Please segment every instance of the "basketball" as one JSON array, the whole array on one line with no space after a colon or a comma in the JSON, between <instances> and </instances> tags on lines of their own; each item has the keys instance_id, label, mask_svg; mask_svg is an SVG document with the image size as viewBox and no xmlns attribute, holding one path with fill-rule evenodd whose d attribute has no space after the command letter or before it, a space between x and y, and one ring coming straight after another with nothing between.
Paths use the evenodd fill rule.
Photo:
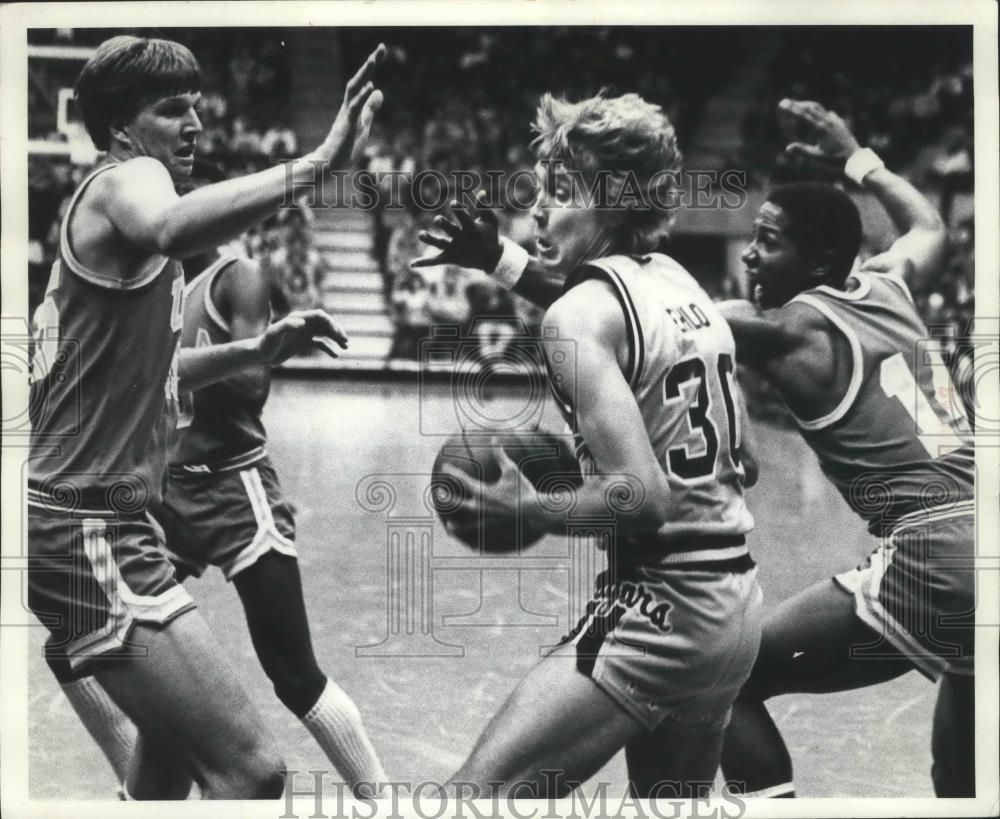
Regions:
<instances>
[{"instance_id":1,"label":"basketball","mask_svg":"<svg viewBox=\"0 0 1000 819\"><path fill-rule=\"evenodd\" d=\"M443 524L453 521L464 526L453 534L470 547L496 553L510 552L531 545L540 538L527 541L520 535L518 518L482 520L474 529L465 528L469 521L464 517L467 513L456 508L465 498L464 492L452 478L441 470L445 463L488 485L499 480L501 471L490 436L463 433L447 439L434 461L431 488L432 502ZM500 438L501 446L535 488L543 491L558 492L582 485L582 477L578 463L566 438L545 432L532 432Z\"/></svg>"}]
</instances>

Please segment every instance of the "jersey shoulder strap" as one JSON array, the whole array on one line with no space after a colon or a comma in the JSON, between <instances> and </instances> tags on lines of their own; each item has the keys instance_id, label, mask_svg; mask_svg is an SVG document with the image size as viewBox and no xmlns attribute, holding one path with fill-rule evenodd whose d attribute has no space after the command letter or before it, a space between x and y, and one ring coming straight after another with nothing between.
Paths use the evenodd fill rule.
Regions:
<instances>
[{"instance_id":1,"label":"jersey shoulder strap","mask_svg":"<svg viewBox=\"0 0 1000 819\"><path fill-rule=\"evenodd\" d=\"M83 193L94 179L101 174L117 166L119 162L110 162L94 169L82 181L72 196L64 214L60 230L60 255L66 266L71 272L88 283L101 287L116 290L138 290L153 281L164 269L169 261L168 257L157 254L149 256L134 276L124 279L92 270L84 265L76 257L73 251L69 233L69 227L73 213Z\"/></svg>"},{"instance_id":2,"label":"jersey shoulder strap","mask_svg":"<svg viewBox=\"0 0 1000 819\"><path fill-rule=\"evenodd\" d=\"M915 306L915 302L909 287L905 280L901 275L893 273L868 273L874 280L888 283L898 289L904 296L911 306Z\"/></svg>"},{"instance_id":3,"label":"jersey shoulder strap","mask_svg":"<svg viewBox=\"0 0 1000 819\"><path fill-rule=\"evenodd\" d=\"M845 293L822 285L807 292L796 295L790 302L808 305L823 315L847 339L851 353L852 363L851 377L845 394L841 400L828 414L812 420L805 420L792 413L794 419L801 429L813 431L829 427L844 417L856 400L864 378L864 359L861 341L849 322L842 317L819 293L836 294L833 298L838 298Z\"/></svg>"},{"instance_id":4,"label":"jersey shoulder strap","mask_svg":"<svg viewBox=\"0 0 1000 819\"><path fill-rule=\"evenodd\" d=\"M237 256L226 254L216 260L185 286L185 298L197 298L201 290L201 301L204 312L213 323L221 330L226 333L230 333L230 326L219 310L212 297L212 287L219 274L233 263L239 260Z\"/></svg>"},{"instance_id":5,"label":"jersey shoulder strap","mask_svg":"<svg viewBox=\"0 0 1000 819\"><path fill-rule=\"evenodd\" d=\"M630 387L634 389L640 384L645 364L645 346L640 315L628 282L634 276L639 273L640 263L631 257L623 255L615 255L589 261L582 273L580 280L588 278L598 278L610 284L623 312L626 328L626 337L628 352L624 375Z\"/></svg>"}]
</instances>

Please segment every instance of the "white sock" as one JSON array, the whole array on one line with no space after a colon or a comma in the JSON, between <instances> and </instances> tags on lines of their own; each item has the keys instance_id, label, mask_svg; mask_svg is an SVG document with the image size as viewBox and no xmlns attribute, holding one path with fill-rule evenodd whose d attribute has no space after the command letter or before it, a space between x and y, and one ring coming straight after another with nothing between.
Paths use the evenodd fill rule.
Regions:
<instances>
[{"instance_id":1,"label":"white sock","mask_svg":"<svg viewBox=\"0 0 1000 819\"><path fill-rule=\"evenodd\" d=\"M62 688L74 710L111 765L119 782L125 781L136 743L137 731L135 727L93 676L87 676L70 683L62 684Z\"/></svg>"},{"instance_id":2,"label":"white sock","mask_svg":"<svg viewBox=\"0 0 1000 819\"><path fill-rule=\"evenodd\" d=\"M376 797L380 788L365 787L362 783L383 783L387 781L386 775L364 728L358 708L348 695L333 680L327 679L327 683L316 703L301 720L313 736L337 770L357 796Z\"/></svg>"}]
</instances>

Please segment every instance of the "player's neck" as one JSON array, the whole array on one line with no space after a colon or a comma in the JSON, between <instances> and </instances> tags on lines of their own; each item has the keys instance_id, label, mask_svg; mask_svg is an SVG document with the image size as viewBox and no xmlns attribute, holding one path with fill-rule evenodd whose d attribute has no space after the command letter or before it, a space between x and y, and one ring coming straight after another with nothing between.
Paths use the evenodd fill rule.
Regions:
<instances>
[{"instance_id":1,"label":"player's neck","mask_svg":"<svg viewBox=\"0 0 1000 819\"><path fill-rule=\"evenodd\" d=\"M141 154L130 146L124 144L113 140L105 156L105 163L121 163L137 157Z\"/></svg>"}]
</instances>

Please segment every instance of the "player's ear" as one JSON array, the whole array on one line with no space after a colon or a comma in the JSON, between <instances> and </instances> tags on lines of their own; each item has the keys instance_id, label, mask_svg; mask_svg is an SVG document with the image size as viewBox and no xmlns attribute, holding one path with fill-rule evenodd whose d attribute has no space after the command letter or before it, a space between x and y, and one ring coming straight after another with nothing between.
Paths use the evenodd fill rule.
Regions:
<instances>
[{"instance_id":1,"label":"player's ear","mask_svg":"<svg viewBox=\"0 0 1000 819\"><path fill-rule=\"evenodd\" d=\"M832 250L821 250L815 255L814 260L810 270L810 277L819 281L828 279L831 275L834 268L834 254Z\"/></svg>"},{"instance_id":2,"label":"player's ear","mask_svg":"<svg viewBox=\"0 0 1000 819\"><path fill-rule=\"evenodd\" d=\"M127 125L119 122L109 124L108 128L112 141L117 141L126 146L131 147L132 141L127 131Z\"/></svg>"},{"instance_id":3,"label":"player's ear","mask_svg":"<svg viewBox=\"0 0 1000 819\"><path fill-rule=\"evenodd\" d=\"M634 233L627 208L609 208L602 211L603 227L603 233L613 247L631 247Z\"/></svg>"}]
</instances>

